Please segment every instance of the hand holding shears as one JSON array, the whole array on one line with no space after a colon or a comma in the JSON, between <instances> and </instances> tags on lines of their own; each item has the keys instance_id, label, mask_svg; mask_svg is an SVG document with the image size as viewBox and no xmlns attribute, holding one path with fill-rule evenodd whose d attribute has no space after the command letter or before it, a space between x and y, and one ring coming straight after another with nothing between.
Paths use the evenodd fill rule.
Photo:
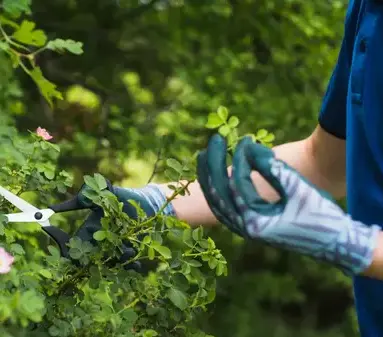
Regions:
<instances>
[{"instance_id":1,"label":"hand holding shears","mask_svg":"<svg viewBox=\"0 0 383 337\"><path fill-rule=\"evenodd\" d=\"M54 226L52 226L49 220L54 214L64 212L75 210L91 208L90 206L80 200L77 194L74 198L59 204L50 206L45 209L40 209L32 205L20 197L14 194L8 190L0 186L0 195L2 196L21 211L20 213L6 214L6 217L9 223L25 223L36 222L40 224L42 229L56 242L60 250L61 255L64 257L68 257L68 249L67 245L71 237L66 233L60 229Z\"/></svg>"}]
</instances>

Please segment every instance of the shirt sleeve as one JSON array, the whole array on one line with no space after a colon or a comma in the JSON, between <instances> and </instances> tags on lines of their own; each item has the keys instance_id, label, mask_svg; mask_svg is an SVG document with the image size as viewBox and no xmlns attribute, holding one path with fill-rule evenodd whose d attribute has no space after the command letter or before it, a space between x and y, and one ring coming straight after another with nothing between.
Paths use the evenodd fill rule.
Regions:
<instances>
[{"instance_id":1,"label":"shirt sleeve","mask_svg":"<svg viewBox=\"0 0 383 337\"><path fill-rule=\"evenodd\" d=\"M346 113L348 86L349 81L353 50L356 31L360 8L360 0L356 0L354 1L350 1L346 16L345 31L338 57L337 63L332 74L323 100L318 120L320 126L329 133L339 138L344 139L346 138Z\"/></svg>"}]
</instances>

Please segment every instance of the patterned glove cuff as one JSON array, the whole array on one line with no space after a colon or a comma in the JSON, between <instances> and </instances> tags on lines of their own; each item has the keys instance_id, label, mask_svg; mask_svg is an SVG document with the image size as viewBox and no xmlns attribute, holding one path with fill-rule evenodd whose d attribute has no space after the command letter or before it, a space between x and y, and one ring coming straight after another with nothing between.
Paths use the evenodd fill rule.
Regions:
<instances>
[{"instance_id":1,"label":"patterned glove cuff","mask_svg":"<svg viewBox=\"0 0 383 337\"><path fill-rule=\"evenodd\" d=\"M149 184L142 188L138 189L147 200L153 209L155 213L158 213L167 202L167 199L165 194L161 189L159 185L155 184ZM162 214L166 216L176 216L176 213L172 204L168 203L166 207L163 209Z\"/></svg>"},{"instance_id":2,"label":"patterned glove cuff","mask_svg":"<svg viewBox=\"0 0 383 337\"><path fill-rule=\"evenodd\" d=\"M368 226L358 221L351 221L351 227L348 232L343 232L340 241L338 241L337 257L341 268L345 274L350 276L359 274L366 270L371 265L373 258L373 254L378 242L378 237L381 227L377 225Z\"/></svg>"}]
</instances>

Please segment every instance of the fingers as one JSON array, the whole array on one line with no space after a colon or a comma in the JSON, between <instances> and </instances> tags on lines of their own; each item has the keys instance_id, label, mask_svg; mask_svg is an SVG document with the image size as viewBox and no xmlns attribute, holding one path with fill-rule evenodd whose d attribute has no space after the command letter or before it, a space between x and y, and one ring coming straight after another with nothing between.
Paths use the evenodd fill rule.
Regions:
<instances>
[{"instance_id":1,"label":"fingers","mask_svg":"<svg viewBox=\"0 0 383 337\"><path fill-rule=\"evenodd\" d=\"M216 217L218 221L226 225L235 233L239 235L242 235L240 228L238 227L242 225L242 220L237 210L234 202L232 198L229 186L229 179L227 171L226 157L227 149L225 140L221 136L217 135L210 140L207 150L200 153L198 157L197 174L199 183L204 194L207 202L211 210Z\"/></svg>"},{"instance_id":2,"label":"fingers","mask_svg":"<svg viewBox=\"0 0 383 337\"><path fill-rule=\"evenodd\" d=\"M250 208L251 210L263 215L268 216L280 214L283 210L285 205L285 193L278 181L270 172L270 161L274 156L273 152L267 148L254 142L249 137L245 138L237 145L233 160L233 171L232 184L231 184L233 191L237 196L237 203L242 203L242 209ZM251 174L254 169L260 173L278 192L282 198L277 203L269 203L260 196L253 183Z\"/></svg>"},{"instance_id":3,"label":"fingers","mask_svg":"<svg viewBox=\"0 0 383 337\"><path fill-rule=\"evenodd\" d=\"M217 195L215 189L211 185L211 180L208 167L207 154L207 150L203 150L198 156L197 163L197 178L206 200L211 210L216 217L219 222L226 223L229 221L221 211L219 205Z\"/></svg>"},{"instance_id":4,"label":"fingers","mask_svg":"<svg viewBox=\"0 0 383 337\"><path fill-rule=\"evenodd\" d=\"M223 137L217 135L213 137L209 143L207 153L207 162L211 187L215 188L216 202L224 215L231 221L235 221L233 216L238 213L238 211L235 206L231 192L226 159L227 153L227 144Z\"/></svg>"},{"instance_id":5,"label":"fingers","mask_svg":"<svg viewBox=\"0 0 383 337\"><path fill-rule=\"evenodd\" d=\"M249 143L244 145L243 149L245 160L248 163L249 167L243 166L248 170L255 170L276 190L280 197L279 201L275 203L268 203L269 206L260 207L259 212L265 211L264 215L282 211L287 202L287 192L285 187L289 186L291 174L293 173L293 170L287 171L282 176L281 169L285 164L275 158L274 152L270 149L262 145L255 143ZM258 204L258 200L254 200L254 206ZM249 202L253 202L251 198Z\"/></svg>"},{"instance_id":6,"label":"fingers","mask_svg":"<svg viewBox=\"0 0 383 337\"><path fill-rule=\"evenodd\" d=\"M286 199L295 195L299 186L303 183L313 187L313 185L304 178L301 174L281 160L276 159L272 151L265 147L258 144L253 144L245 148L245 152L247 159L252 167L260 173L279 193L282 199Z\"/></svg>"}]
</instances>

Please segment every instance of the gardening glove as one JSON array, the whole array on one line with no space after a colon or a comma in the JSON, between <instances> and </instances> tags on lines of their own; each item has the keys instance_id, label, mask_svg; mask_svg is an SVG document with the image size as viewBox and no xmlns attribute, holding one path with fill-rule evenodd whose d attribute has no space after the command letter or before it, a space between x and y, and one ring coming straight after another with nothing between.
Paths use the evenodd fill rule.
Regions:
<instances>
[{"instance_id":1,"label":"gardening glove","mask_svg":"<svg viewBox=\"0 0 383 337\"><path fill-rule=\"evenodd\" d=\"M207 149L198 156L198 179L206 199L216 218L234 232L245 238L262 240L274 246L283 248L326 261L336 266L349 275L358 274L362 272L371 264L373 251L377 243L377 236L381 228L377 225L367 226L360 222L352 220L334 201L327 193L315 187L297 172L282 161L277 159L271 149L253 142L250 138L246 138L238 144L233 157L232 176L228 177L226 161L227 146L225 140L217 134L210 141ZM280 200L275 203L270 203L262 199L254 187L251 177L252 170L258 171L280 195Z\"/></svg>"},{"instance_id":2,"label":"gardening glove","mask_svg":"<svg viewBox=\"0 0 383 337\"><path fill-rule=\"evenodd\" d=\"M118 200L123 203L123 211L131 218L136 220L138 215L135 207L128 202L128 200L134 200L142 209L148 217L153 216L159 212L167 200L165 195L161 190L157 184L150 184L142 188L136 189L113 186L107 179L107 189L115 195L116 195ZM80 190L77 197L79 203L93 210L76 234L81 239L84 241L88 241L97 246L97 241L93 238L93 234L102 229L101 220L103 216L103 211L99 206L94 205L92 201L85 197L84 193L89 187L84 184ZM119 261L123 263L134 257L137 253L130 242L123 242L123 253ZM163 209L162 214L171 216L175 215L174 209L170 203ZM125 265L125 269L134 269L137 271L141 271L141 264L137 261L132 264Z\"/></svg>"}]
</instances>

